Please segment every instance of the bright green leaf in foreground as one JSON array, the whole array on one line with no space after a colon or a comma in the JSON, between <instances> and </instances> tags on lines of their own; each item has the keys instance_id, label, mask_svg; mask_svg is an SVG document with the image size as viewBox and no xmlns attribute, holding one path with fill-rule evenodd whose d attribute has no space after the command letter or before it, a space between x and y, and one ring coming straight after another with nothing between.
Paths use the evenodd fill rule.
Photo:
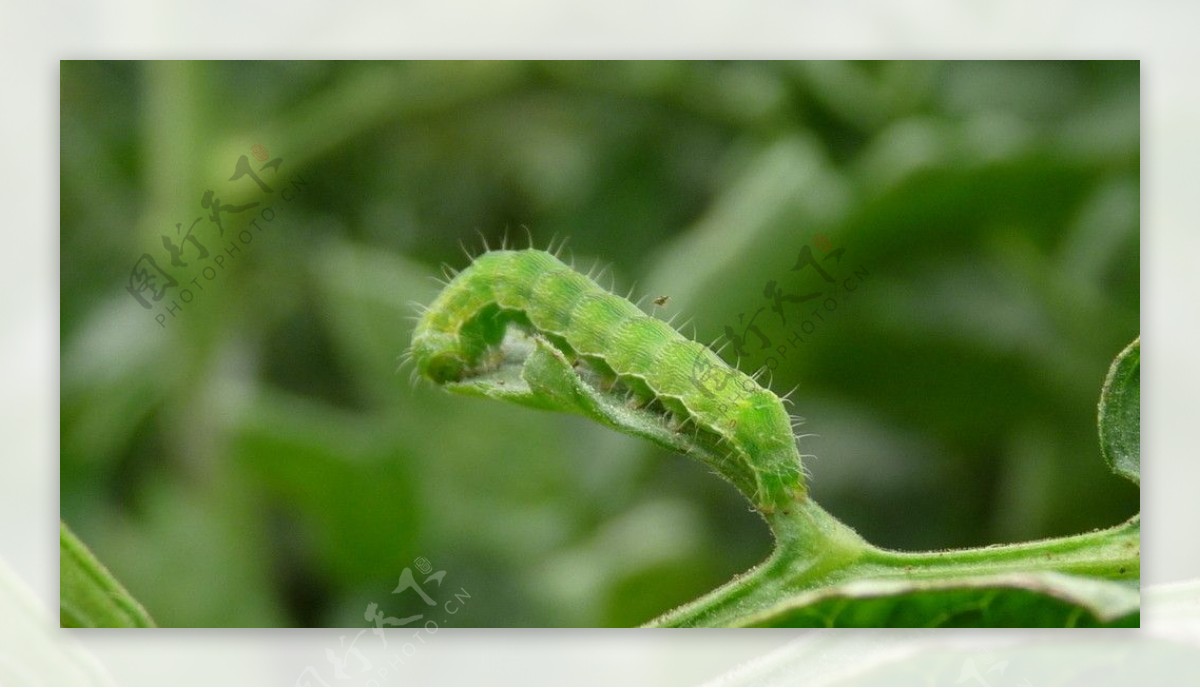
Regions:
<instances>
[{"instance_id":1,"label":"bright green leaf in foreground","mask_svg":"<svg viewBox=\"0 0 1200 688\"><path fill-rule=\"evenodd\" d=\"M1140 337L1122 351L1112 365L1105 381L1099 405L1098 418L1101 448L1105 458L1114 472L1136 483L1140 483Z\"/></svg>"},{"instance_id":2,"label":"bright green leaf in foreground","mask_svg":"<svg viewBox=\"0 0 1200 688\"><path fill-rule=\"evenodd\" d=\"M92 553L70 530L65 523L60 523L60 622L63 627L153 627L154 623L145 610L95 557Z\"/></svg>"}]
</instances>

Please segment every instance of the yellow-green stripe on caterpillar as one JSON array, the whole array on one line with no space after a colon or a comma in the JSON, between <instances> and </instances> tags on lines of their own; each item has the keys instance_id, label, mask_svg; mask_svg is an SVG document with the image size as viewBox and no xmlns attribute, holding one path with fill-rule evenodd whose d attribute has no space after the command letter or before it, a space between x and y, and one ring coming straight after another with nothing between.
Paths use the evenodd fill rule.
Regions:
<instances>
[{"instance_id":1,"label":"yellow-green stripe on caterpillar","mask_svg":"<svg viewBox=\"0 0 1200 688\"><path fill-rule=\"evenodd\" d=\"M611 293L544 250L494 250L478 256L470 266L454 277L418 319L409 352L419 374L439 384L457 382L484 373L500 363L499 349L511 325L550 343L567 360L589 369L590 378L605 381L605 389L624 388L638 406L654 407L671 416L680 431L689 426L728 456L736 470L722 471L766 513L784 508L805 494L804 476L789 417L780 398L743 373L727 365L712 350L681 335L668 324L643 312L631 302ZM705 380L721 377L721 384L704 384L695 371L703 369Z\"/></svg>"}]
</instances>

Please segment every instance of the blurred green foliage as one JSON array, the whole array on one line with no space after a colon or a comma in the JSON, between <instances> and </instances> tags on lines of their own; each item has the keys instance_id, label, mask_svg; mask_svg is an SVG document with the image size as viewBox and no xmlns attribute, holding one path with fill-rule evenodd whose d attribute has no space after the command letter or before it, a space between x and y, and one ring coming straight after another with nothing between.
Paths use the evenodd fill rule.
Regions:
<instances>
[{"instance_id":1,"label":"blurred green foliage","mask_svg":"<svg viewBox=\"0 0 1200 688\"><path fill-rule=\"evenodd\" d=\"M449 395L396 371L414 309L435 295L440 264L465 265L460 243L473 250L530 232L539 247L565 237L578 265L608 264L616 291L671 297L656 315L692 317L699 340L710 341L765 307L757 321L772 347L749 335L740 367L752 371L786 340L804 311L789 301L786 327L763 293L769 280L790 295L824 287L811 273L791 270L804 244L845 249L838 270L864 269L868 276L806 340L774 358L771 387L795 394L813 495L877 545L930 549L1006 542L1109 526L1137 512L1137 489L1107 471L1096 438L1096 402L1109 362L1139 331L1139 70L1137 62L692 63L63 62L61 72L61 510L65 519L162 626L363 626L369 603L395 618L429 611L413 592L392 593L403 570L423 557L446 577L424 586L440 603L465 587L471 596L442 626L635 625L697 596L766 557L769 531L737 493L698 464L578 419ZM209 189L226 203L271 205L277 216L162 326L155 319L205 262L180 269L181 283L147 311L125 288L143 252L171 271L161 235L182 237ZM283 162L262 175L273 196L228 178L257 143ZM234 241L250 215L227 214L225 235L205 219L194 231L215 255ZM295 177L304 180L286 203L278 194Z\"/></svg>"}]
</instances>

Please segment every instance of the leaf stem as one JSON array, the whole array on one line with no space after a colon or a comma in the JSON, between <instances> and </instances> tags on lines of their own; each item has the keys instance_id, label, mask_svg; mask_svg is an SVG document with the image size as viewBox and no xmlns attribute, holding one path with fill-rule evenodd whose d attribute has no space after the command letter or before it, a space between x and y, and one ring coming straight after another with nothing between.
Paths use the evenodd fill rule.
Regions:
<instances>
[{"instance_id":1,"label":"leaf stem","mask_svg":"<svg viewBox=\"0 0 1200 688\"><path fill-rule=\"evenodd\" d=\"M927 552L902 552L875 548L859 562L859 566L879 566L887 569L879 574L900 574L908 578L943 578L1029 571L1046 570L1118 580L1137 580L1140 575L1140 526L1136 517L1123 524L1109 528L1076 535L1005 545Z\"/></svg>"}]
</instances>

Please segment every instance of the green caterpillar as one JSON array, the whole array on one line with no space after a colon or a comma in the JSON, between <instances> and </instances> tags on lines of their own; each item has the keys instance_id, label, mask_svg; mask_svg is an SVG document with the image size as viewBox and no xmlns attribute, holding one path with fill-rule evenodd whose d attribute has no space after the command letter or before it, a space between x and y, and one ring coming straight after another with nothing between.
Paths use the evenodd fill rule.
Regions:
<instances>
[{"instance_id":1,"label":"green caterpillar","mask_svg":"<svg viewBox=\"0 0 1200 688\"><path fill-rule=\"evenodd\" d=\"M502 360L501 344L511 325L548 342L579 368L583 368L607 390L624 389L633 405L662 411L680 432L689 426L711 446L720 447L750 485L737 485L753 491L753 501L764 514L783 509L805 494L804 477L790 419L780 398L719 358L712 350L681 335L667 323L650 316L629 301L611 293L543 250L494 250L478 256L470 266L454 277L418 319L409 353L418 373L438 384L457 382L492 369Z\"/></svg>"}]
</instances>

